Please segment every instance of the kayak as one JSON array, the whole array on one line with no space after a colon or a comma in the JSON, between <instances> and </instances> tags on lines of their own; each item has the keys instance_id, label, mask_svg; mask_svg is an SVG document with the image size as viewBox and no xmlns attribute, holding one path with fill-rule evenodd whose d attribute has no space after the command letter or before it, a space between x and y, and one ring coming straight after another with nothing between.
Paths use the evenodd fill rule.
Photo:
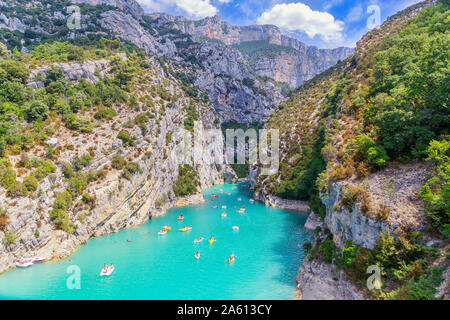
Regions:
<instances>
[{"instance_id":1,"label":"kayak","mask_svg":"<svg viewBox=\"0 0 450 320\"><path fill-rule=\"evenodd\" d=\"M182 231L183 232L192 230L192 227L188 226L189 227L184 227L179 229L179 231Z\"/></svg>"},{"instance_id":2,"label":"kayak","mask_svg":"<svg viewBox=\"0 0 450 320\"><path fill-rule=\"evenodd\" d=\"M243 214L245 212L243 210L239 210L237 211L239 214Z\"/></svg>"},{"instance_id":3,"label":"kayak","mask_svg":"<svg viewBox=\"0 0 450 320\"><path fill-rule=\"evenodd\" d=\"M102 269L101 273L100 271L100 276L108 276L112 274L114 270L114 267L110 268L112 267L107 267L106 271Z\"/></svg>"},{"instance_id":4,"label":"kayak","mask_svg":"<svg viewBox=\"0 0 450 320\"><path fill-rule=\"evenodd\" d=\"M217 208L217 205L215 205L211 207L216 208Z\"/></svg>"},{"instance_id":5,"label":"kayak","mask_svg":"<svg viewBox=\"0 0 450 320\"><path fill-rule=\"evenodd\" d=\"M243 199L239 198L236 200L240 201Z\"/></svg>"},{"instance_id":6,"label":"kayak","mask_svg":"<svg viewBox=\"0 0 450 320\"><path fill-rule=\"evenodd\" d=\"M233 228L232 226L233 230L239 230L239 226L233 226Z\"/></svg>"},{"instance_id":7,"label":"kayak","mask_svg":"<svg viewBox=\"0 0 450 320\"><path fill-rule=\"evenodd\" d=\"M226 212L224 212L220 215L223 217L226 217L227 216Z\"/></svg>"},{"instance_id":8,"label":"kayak","mask_svg":"<svg viewBox=\"0 0 450 320\"><path fill-rule=\"evenodd\" d=\"M176 219L179 220L183 220L185 218L182 216L180 216Z\"/></svg>"},{"instance_id":9,"label":"kayak","mask_svg":"<svg viewBox=\"0 0 450 320\"><path fill-rule=\"evenodd\" d=\"M167 232L167 230L163 228L162 230L158 231L158 235L165 235Z\"/></svg>"},{"instance_id":10,"label":"kayak","mask_svg":"<svg viewBox=\"0 0 450 320\"><path fill-rule=\"evenodd\" d=\"M222 207L222 209L226 209L226 205L222 205L221 209Z\"/></svg>"},{"instance_id":11,"label":"kayak","mask_svg":"<svg viewBox=\"0 0 450 320\"><path fill-rule=\"evenodd\" d=\"M211 244L216 241L213 237L212 239L210 239L207 241Z\"/></svg>"},{"instance_id":12,"label":"kayak","mask_svg":"<svg viewBox=\"0 0 450 320\"><path fill-rule=\"evenodd\" d=\"M169 225L167 225L162 228L168 231L171 231L171 226Z\"/></svg>"},{"instance_id":13,"label":"kayak","mask_svg":"<svg viewBox=\"0 0 450 320\"><path fill-rule=\"evenodd\" d=\"M250 201L252 204L255 200L254 199L250 199Z\"/></svg>"},{"instance_id":14,"label":"kayak","mask_svg":"<svg viewBox=\"0 0 450 320\"><path fill-rule=\"evenodd\" d=\"M228 261L229 263L233 263L235 259L236 258L229 258Z\"/></svg>"},{"instance_id":15,"label":"kayak","mask_svg":"<svg viewBox=\"0 0 450 320\"><path fill-rule=\"evenodd\" d=\"M220 196L216 194L212 194L211 196L215 198L218 198Z\"/></svg>"},{"instance_id":16,"label":"kayak","mask_svg":"<svg viewBox=\"0 0 450 320\"><path fill-rule=\"evenodd\" d=\"M192 242L196 243L200 242L205 238L201 237L196 239Z\"/></svg>"},{"instance_id":17,"label":"kayak","mask_svg":"<svg viewBox=\"0 0 450 320\"><path fill-rule=\"evenodd\" d=\"M197 259L201 258L200 257L200 253L197 254L196 252L195 257Z\"/></svg>"}]
</instances>

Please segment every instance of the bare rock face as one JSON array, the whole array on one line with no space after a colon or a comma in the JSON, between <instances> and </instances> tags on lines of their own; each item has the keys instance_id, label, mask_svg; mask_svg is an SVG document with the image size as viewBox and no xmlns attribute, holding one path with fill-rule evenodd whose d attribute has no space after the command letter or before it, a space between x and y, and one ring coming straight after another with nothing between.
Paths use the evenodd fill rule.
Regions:
<instances>
[{"instance_id":1,"label":"bare rock face","mask_svg":"<svg viewBox=\"0 0 450 320\"><path fill-rule=\"evenodd\" d=\"M297 287L300 292L302 300L364 300L364 296L347 278L344 272L335 270L333 266L316 260L310 261L306 258L300 268L296 278Z\"/></svg>"},{"instance_id":2,"label":"bare rock face","mask_svg":"<svg viewBox=\"0 0 450 320\"><path fill-rule=\"evenodd\" d=\"M334 241L338 247L343 248L346 240L350 240L366 248L373 248L379 235L383 231L389 230L392 235L396 236L406 231L420 230L423 226L424 214L422 201L417 195L428 176L425 165L417 163L405 165L398 167L391 166L370 176L366 182L361 185L366 193L370 204L367 212L362 212L360 203L356 203L350 208L340 206L343 195L343 188L349 187L350 181L345 181L338 184L332 184L328 193L322 198L326 208L325 223L332 233ZM382 218L380 212L386 213Z\"/></svg>"},{"instance_id":3,"label":"bare rock face","mask_svg":"<svg viewBox=\"0 0 450 320\"><path fill-rule=\"evenodd\" d=\"M61 68L65 76L66 80L75 82L81 79L85 79L89 83L96 83L101 78L105 77L109 69L109 60L104 59L94 61L88 60L82 63L55 63L52 65ZM31 71L30 76L30 80L27 84L33 88L40 88L44 86L44 84L42 81L36 80L36 76L41 73L46 76L48 75L48 71L51 66L43 66Z\"/></svg>"},{"instance_id":4,"label":"bare rock face","mask_svg":"<svg viewBox=\"0 0 450 320\"><path fill-rule=\"evenodd\" d=\"M267 206L288 210L304 213L308 213L310 211L310 207L306 201L295 200L283 199L279 197L272 195L268 194L264 194L260 191L255 191L254 196L255 200L261 201Z\"/></svg>"},{"instance_id":5,"label":"bare rock face","mask_svg":"<svg viewBox=\"0 0 450 320\"><path fill-rule=\"evenodd\" d=\"M8 210L9 223L5 230L0 231L0 239L4 238L4 232L15 231L18 237L15 243L7 244L5 240L0 242L0 273L14 266L15 261L28 257L42 256L48 259L55 259L67 257L78 247L93 237L115 232L127 227L140 225L155 216L162 215L171 207L204 202L201 193L182 198L175 195L172 187L178 176L179 165L178 140L166 141L167 135L183 128L189 99L183 95L183 91L174 79L168 78L156 59L149 58L152 72L148 77L154 83L167 82L166 90L180 99L167 108L158 122L154 119L147 121L145 133L137 126L129 129L130 134L134 139L136 146L123 146L117 138L117 132L123 123L136 116L139 112L124 105L114 106L117 114L111 122L97 123L92 132L74 136L72 131L63 126L59 126L55 135L58 139L48 140L47 144L57 147L61 146L61 152L58 156L59 162L70 162L79 155L91 152L93 159L84 170L92 169L105 172L104 178L88 185L85 191L96 199L94 207L73 208L67 212L68 218L77 227L72 234L56 229L49 213L53 205L56 193L64 191L66 183L61 168L57 169L53 177L46 177L39 186L40 195L34 199L29 197L13 198L7 197L5 188L0 188L0 201ZM209 151L204 156L185 160L198 171L199 181L198 191L216 184L223 183L223 173L226 165L216 165L211 159L217 159L223 164L223 152L219 145L213 143L217 137L208 134L209 129L216 129L222 139L221 132L215 123L216 115L211 107L206 105L199 105L197 111L202 122L196 123L199 134L199 143L194 146L193 155L199 155L204 149ZM121 170L110 170L112 157L117 154L136 163L141 170L128 179L121 178ZM92 61L85 64L64 64L65 76L71 78L88 65L107 66L107 61ZM36 146L32 153L38 155L46 149L41 146ZM39 70L45 73L47 66ZM66 148L69 144L75 148Z\"/></svg>"},{"instance_id":6,"label":"bare rock face","mask_svg":"<svg viewBox=\"0 0 450 320\"><path fill-rule=\"evenodd\" d=\"M176 51L176 47L170 40L166 40L163 44L157 41L157 39L148 32L148 30L144 29L136 19L132 15L117 11L108 11L101 14L101 26L111 31L120 37L133 43L147 52L157 53L168 56L173 56Z\"/></svg>"},{"instance_id":7,"label":"bare rock face","mask_svg":"<svg viewBox=\"0 0 450 320\"><path fill-rule=\"evenodd\" d=\"M17 17L9 18L5 15L6 14L0 13L0 29L4 29L2 28L8 29L12 31L17 31L24 32L26 27L25 26L20 19L16 18Z\"/></svg>"},{"instance_id":8,"label":"bare rock face","mask_svg":"<svg viewBox=\"0 0 450 320\"><path fill-rule=\"evenodd\" d=\"M144 12L142 8L139 4L139 3L134 0L71 0L71 2L76 4L79 3L84 3L95 6L97 5L101 5L101 4L113 6L118 8L126 12L131 14L132 16L136 18L140 18L143 16Z\"/></svg>"}]
</instances>

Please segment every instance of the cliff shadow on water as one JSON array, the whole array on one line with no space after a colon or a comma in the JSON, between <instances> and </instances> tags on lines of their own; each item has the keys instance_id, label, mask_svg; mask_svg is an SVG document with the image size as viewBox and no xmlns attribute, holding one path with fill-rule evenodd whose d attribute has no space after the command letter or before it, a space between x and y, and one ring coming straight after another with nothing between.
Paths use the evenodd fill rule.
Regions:
<instances>
[{"instance_id":1,"label":"cliff shadow on water","mask_svg":"<svg viewBox=\"0 0 450 320\"><path fill-rule=\"evenodd\" d=\"M278 275L274 276L273 279L285 285L291 285L295 280L298 270L306 257L307 254L303 248L304 243L312 240L313 233L303 227L307 219L307 213L292 212L292 214L287 214L278 209L269 208L269 209L280 211L275 214L286 214L286 219L283 220L282 228L286 230L284 236L280 236L277 242L272 245L271 250L274 253L275 261L282 266Z\"/></svg>"}]
</instances>

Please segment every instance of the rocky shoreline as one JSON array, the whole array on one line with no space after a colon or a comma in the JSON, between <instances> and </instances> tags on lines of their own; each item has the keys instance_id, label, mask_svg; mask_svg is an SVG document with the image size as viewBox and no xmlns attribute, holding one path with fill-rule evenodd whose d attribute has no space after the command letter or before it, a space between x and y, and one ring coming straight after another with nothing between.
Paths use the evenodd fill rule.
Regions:
<instances>
[{"instance_id":1,"label":"rocky shoreline","mask_svg":"<svg viewBox=\"0 0 450 320\"><path fill-rule=\"evenodd\" d=\"M299 269L295 280L297 289L296 299L301 300L361 300L365 299L363 293L351 282L343 271L338 269L334 266L319 260L309 260L309 256L306 256L302 264ZM311 212L304 226L307 230L315 230L317 227L322 228L325 224L315 212Z\"/></svg>"},{"instance_id":2,"label":"rocky shoreline","mask_svg":"<svg viewBox=\"0 0 450 320\"><path fill-rule=\"evenodd\" d=\"M165 203L163 207L161 207L159 211L155 212L145 220L139 221L139 223L133 223L126 225L122 228L115 230L106 231L99 233L97 233L93 236L87 238L83 237L76 240L72 239L73 243L69 251L66 246L62 246L59 251L55 244L51 245L52 239L45 243L39 248L37 248L33 253L27 252L31 256L43 256L45 257L52 256L45 261L60 261L70 256L76 252L78 248L85 244L88 240L109 234L121 231L123 229L128 228L137 227L145 223L151 218L165 215L167 211L173 208L201 204L205 202L202 192L201 192L183 197L179 197L172 201ZM5 261L0 261L0 274L4 273L16 267L10 263L5 263Z\"/></svg>"},{"instance_id":3,"label":"rocky shoreline","mask_svg":"<svg viewBox=\"0 0 450 320\"><path fill-rule=\"evenodd\" d=\"M307 202L305 201L295 200L283 199L279 197L272 195L268 194L264 194L260 191L254 191L254 199L263 203L267 206L281 209L303 213L309 213L311 210Z\"/></svg>"}]
</instances>

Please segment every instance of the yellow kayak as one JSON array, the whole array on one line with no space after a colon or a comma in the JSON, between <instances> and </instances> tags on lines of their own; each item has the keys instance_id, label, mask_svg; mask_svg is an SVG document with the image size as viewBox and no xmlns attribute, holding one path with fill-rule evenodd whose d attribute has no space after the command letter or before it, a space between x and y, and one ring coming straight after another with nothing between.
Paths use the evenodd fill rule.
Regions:
<instances>
[{"instance_id":1,"label":"yellow kayak","mask_svg":"<svg viewBox=\"0 0 450 320\"><path fill-rule=\"evenodd\" d=\"M209 239L208 241L211 245L215 240L214 237L213 239Z\"/></svg>"},{"instance_id":2,"label":"yellow kayak","mask_svg":"<svg viewBox=\"0 0 450 320\"><path fill-rule=\"evenodd\" d=\"M184 227L178 230L184 232L192 230L192 227Z\"/></svg>"}]
</instances>

